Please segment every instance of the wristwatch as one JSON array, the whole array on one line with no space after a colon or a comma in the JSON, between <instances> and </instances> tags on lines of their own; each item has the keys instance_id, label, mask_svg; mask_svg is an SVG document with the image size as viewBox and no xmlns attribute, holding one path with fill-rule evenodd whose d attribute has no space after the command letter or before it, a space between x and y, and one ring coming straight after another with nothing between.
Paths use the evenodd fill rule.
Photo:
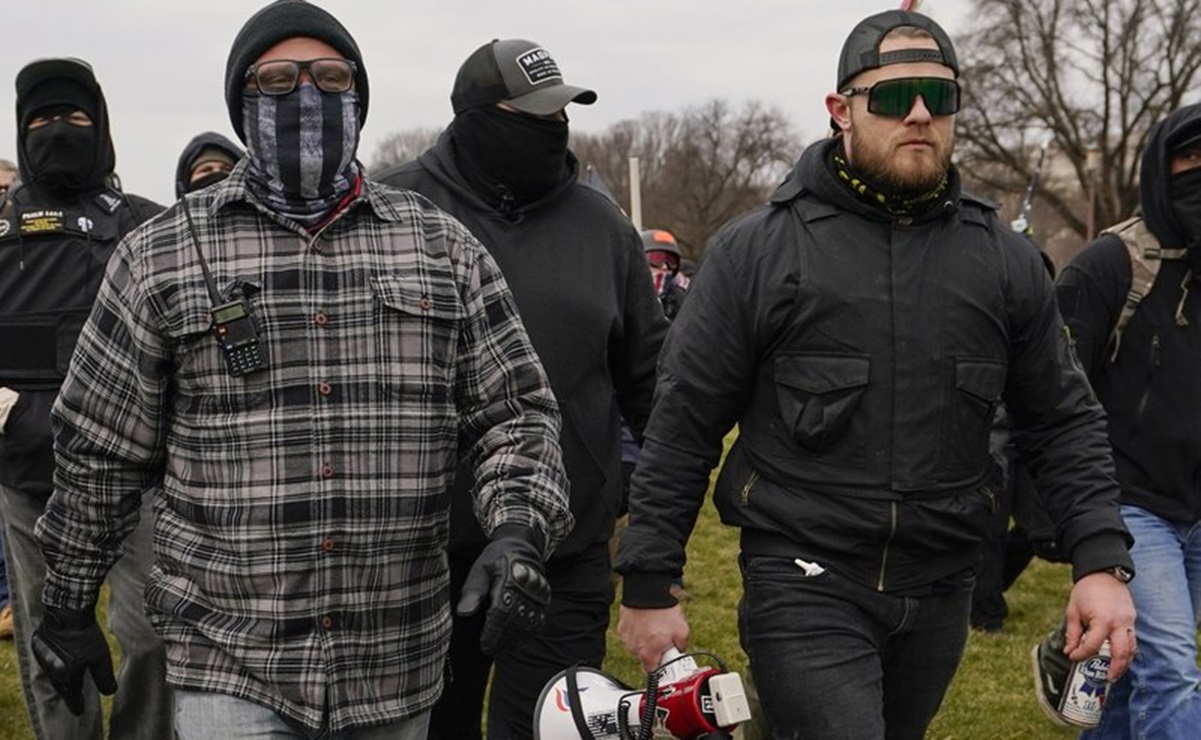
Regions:
<instances>
[{"instance_id":1,"label":"wristwatch","mask_svg":"<svg viewBox=\"0 0 1201 740\"><path fill-rule=\"evenodd\" d=\"M1104 572L1108 573L1123 583L1128 583L1134 578L1134 573L1129 569L1120 565L1109 567L1099 572Z\"/></svg>"}]
</instances>

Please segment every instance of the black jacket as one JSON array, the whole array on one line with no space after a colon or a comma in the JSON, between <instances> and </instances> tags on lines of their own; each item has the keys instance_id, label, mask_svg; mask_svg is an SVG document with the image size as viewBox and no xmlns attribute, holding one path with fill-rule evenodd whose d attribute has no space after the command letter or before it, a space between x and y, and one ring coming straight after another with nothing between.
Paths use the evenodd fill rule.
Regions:
<instances>
[{"instance_id":1,"label":"black jacket","mask_svg":"<svg viewBox=\"0 0 1201 740\"><path fill-rule=\"evenodd\" d=\"M50 409L66 372L75 343L97 292L109 257L120 240L139 224L164 210L161 206L146 199L105 187L67 198L46 193L35 184L24 183L12 190L0 209L0 347L0 385L20 392L20 398L10 413L0 443L0 484L37 496L48 497L52 487L53 452L49 426Z\"/></svg>"},{"instance_id":2,"label":"black jacket","mask_svg":"<svg viewBox=\"0 0 1201 740\"><path fill-rule=\"evenodd\" d=\"M1104 235L1078 254L1062 273L1056 289L1061 308L1076 341L1077 352L1109 417L1109 435L1114 451L1122 503L1141 507L1173 522L1192 523L1201 520L1201 279L1199 248L1187 244L1186 229L1173 212L1168 195L1169 143L1187 132L1201 133L1201 109L1192 106L1172 114L1152 132L1142 158L1140 193L1145 225L1165 248L1189 246L1188 260L1163 261L1151 292L1140 302L1124 332L1114 361L1108 341L1132 281L1131 260L1123 243L1116 236ZM1185 323L1177 320L1178 308Z\"/></svg>"},{"instance_id":3,"label":"black jacket","mask_svg":"<svg viewBox=\"0 0 1201 740\"><path fill-rule=\"evenodd\" d=\"M624 534L617 568L626 575L624 602L631 606L663 606L671 574L681 570L686 542L727 432L737 422L740 432L713 493L724 522L741 527L744 552L806 558L882 592L923 593L971 568L995 499L985 484L989 433L996 405L1003 398L1028 439L1031 467L1046 494L1080 575L1116 564L1130 566L1102 413L1071 356L1046 269L1035 247L997 222L992 206L961 193L953 170L944 203L917 217L894 217L857 199L839 182L828 164L837 139L812 145L767 206L725 227L715 237L663 348L654 408L631 489L630 527Z\"/></svg>"},{"instance_id":4,"label":"black jacket","mask_svg":"<svg viewBox=\"0 0 1201 740\"><path fill-rule=\"evenodd\" d=\"M382 173L376 180L419 192L463 222L496 259L513 294L530 337L544 367L563 413L561 440L565 468L571 484L571 509L577 522L573 533L556 550L555 556L570 555L609 538L621 497L620 422L622 415L640 435L649 414L655 378L655 363L668 325L653 290L639 234L611 201L575 180L575 159L571 156L572 176L556 191L537 203L503 213L489 206L472 191L456 165L451 140L453 126L416 161ZM478 548L485 540L470 510L470 475L460 469L452 499L452 549Z\"/></svg>"}]
</instances>

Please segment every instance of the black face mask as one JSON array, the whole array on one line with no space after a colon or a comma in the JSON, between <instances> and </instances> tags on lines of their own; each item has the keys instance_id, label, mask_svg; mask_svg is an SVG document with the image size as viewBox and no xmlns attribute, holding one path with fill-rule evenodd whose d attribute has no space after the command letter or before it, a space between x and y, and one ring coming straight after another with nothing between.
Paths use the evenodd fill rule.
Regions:
<instances>
[{"instance_id":1,"label":"black face mask","mask_svg":"<svg viewBox=\"0 0 1201 740\"><path fill-rule=\"evenodd\" d=\"M1190 247L1201 241L1201 168L1195 168L1170 176L1169 181L1170 199L1176 219L1185 232L1186 246Z\"/></svg>"},{"instance_id":2,"label":"black face mask","mask_svg":"<svg viewBox=\"0 0 1201 740\"><path fill-rule=\"evenodd\" d=\"M220 182L228 178L230 173L227 171L216 171L210 173L190 182L185 189L185 193L192 193Z\"/></svg>"},{"instance_id":3,"label":"black face mask","mask_svg":"<svg viewBox=\"0 0 1201 740\"><path fill-rule=\"evenodd\" d=\"M494 106L485 106L464 111L454 119L453 133L459 167L472 182L473 187L489 202L495 204L508 193L519 206L534 202L547 195L563 183L569 174L566 157L568 142L568 125L566 121L555 121L503 110Z\"/></svg>"},{"instance_id":4,"label":"black face mask","mask_svg":"<svg viewBox=\"0 0 1201 740\"><path fill-rule=\"evenodd\" d=\"M62 119L52 121L46 125L26 132L24 146L31 178L34 182L54 192L75 192L83 190L94 184L91 180L95 167L97 139L95 126L76 126Z\"/></svg>"}]
</instances>

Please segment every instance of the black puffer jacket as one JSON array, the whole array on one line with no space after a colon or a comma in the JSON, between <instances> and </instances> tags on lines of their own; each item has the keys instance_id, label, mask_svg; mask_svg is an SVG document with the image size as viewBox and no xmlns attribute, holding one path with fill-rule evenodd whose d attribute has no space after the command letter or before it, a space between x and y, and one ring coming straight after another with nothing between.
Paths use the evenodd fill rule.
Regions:
<instances>
[{"instance_id":1,"label":"black puffer jacket","mask_svg":"<svg viewBox=\"0 0 1201 740\"><path fill-rule=\"evenodd\" d=\"M1140 192L1144 223L1164 248L1189 247L1187 260L1163 261L1151 292L1142 300L1123 333L1116 359L1111 360L1110 336L1132 281L1131 260L1120 238L1107 234L1087 247L1065 268L1056 287L1060 306L1076 340L1077 352L1110 419L1109 430L1123 502L1143 508L1171 521L1187 523L1201 521L1201 268L1201 253L1185 227L1173 211L1169 198L1169 153L1174 143L1201 133L1201 106L1194 105L1176 111L1153 129L1142 158Z\"/></svg>"},{"instance_id":2,"label":"black puffer jacket","mask_svg":"<svg viewBox=\"0 0 1201 740\"><path fill-rule=\"evenodd\" d=\"M630 606L664 606L671 574L681 570L686 542L726 432L737 422L741 433L724 466L714 496L724 522L743 528L743 551L806 558L882 592L921 593L971 568L994 501L985 481L992 414L1002 398L1028 435L1030 465L1060 524L1062 540L1072 552L1077 576L1129 560L1102 414L1071 357L1049 277L1036 248L997 222L992 206L961 193L953 170L944 203L917 217L894 217L859 200L837 180L829 164L836 139L812 145L767 206L726 227L715 238L663 349L654 409L631 490L631 525L624 535L617 568L627 576L623 600Z\"/></svg>"},{"instance_id":3,"label":"black puffer jacket","mask_svg":"<svg viewBox=\"0 0 1201 740\"><path fill-rule=\"evenodd\" d=\"M655 379L655 363L668 325L651 283L639 234L613 203L598 192L575 181L575 157L570 155L571 176L559 189L538 202L504 213L490 206L472 191L455 163L449 130L416 161L381 173L377 181L419 192L463 222L496 259L511 289L532 342L545 369L563 414L561 438L564 464L571 486L571 509L577 522L571 536L556 549L555 557L568 556L609 538L622 496L620 430L622 416L640 434L649 414ZM476 548L485 541L470 508L469 486L473 476L460 469L452 500L452 548L462 550Z\"/></svg>"}]
</instances>

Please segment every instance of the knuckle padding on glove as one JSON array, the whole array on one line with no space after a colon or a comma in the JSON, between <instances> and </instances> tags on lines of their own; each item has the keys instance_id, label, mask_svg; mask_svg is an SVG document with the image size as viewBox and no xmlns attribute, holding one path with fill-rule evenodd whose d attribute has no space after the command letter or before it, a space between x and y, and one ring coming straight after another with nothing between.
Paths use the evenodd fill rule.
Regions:
<instances>
[{"instance_id":1,"label":"knuckle padding on glove","mask_svg":"<svg viewBox=\"0 0 1201 740\"><path fill-rule=\"evenodd\" d=\"M493 604L488 612L480 642L487 652L515 644L526 634L540 630L545 622L545 606L550 602L550 588L540 569L523 558L506 553L502 561Z\"/></svg>"}]
</instances>

